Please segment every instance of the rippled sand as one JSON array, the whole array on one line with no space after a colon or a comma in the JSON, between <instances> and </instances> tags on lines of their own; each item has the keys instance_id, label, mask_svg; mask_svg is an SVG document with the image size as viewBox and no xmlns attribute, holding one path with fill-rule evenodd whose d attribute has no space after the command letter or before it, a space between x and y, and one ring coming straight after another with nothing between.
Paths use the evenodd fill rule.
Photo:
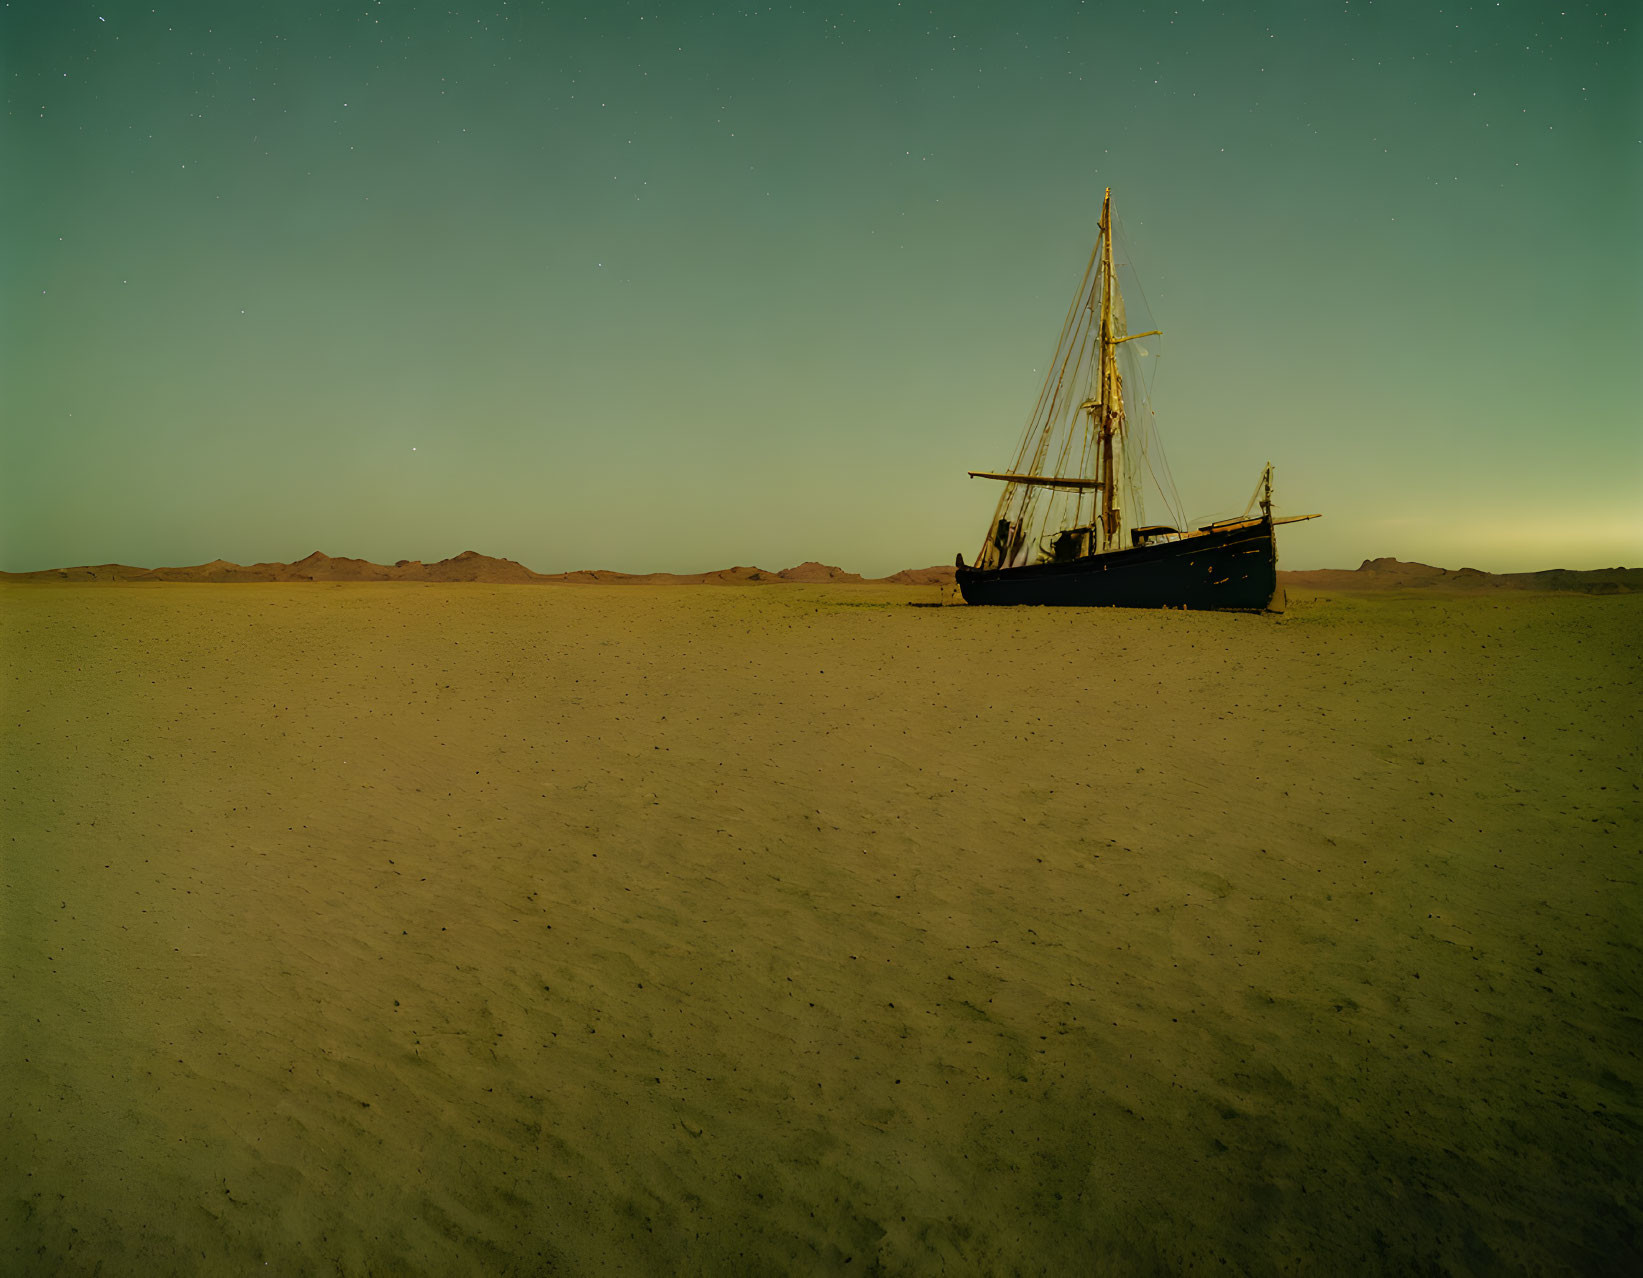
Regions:
<instances>
[{"instance_id":1,"label":"rippled sand","mask_svg":"<svg viewBox=\"0 0 1643 1278\"><path fill-rule=\"evenodd\" d=\"M1284 618L1151 612L911 608L931 587L0 586L0 1270L9 1273L707 1272L1494 1271L1627 1271L1642 1247L1639 821L1643 598L1294 597Z\"/></svg>"}]
</instances>

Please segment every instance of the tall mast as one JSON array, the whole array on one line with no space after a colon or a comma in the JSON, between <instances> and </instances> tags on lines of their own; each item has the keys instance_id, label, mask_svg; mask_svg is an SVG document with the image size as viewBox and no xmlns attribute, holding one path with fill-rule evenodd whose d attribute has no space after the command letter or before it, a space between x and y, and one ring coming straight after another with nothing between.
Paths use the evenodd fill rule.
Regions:
<instances>
[{"instance_id":1,"label":"tall mast","mask_svg":"<svg viewBox=\"0 0 1643 1278\"><path fill-rule=\"evenodd\" d=\"M1102 293L1099 339L1099 388L1096 398L1100 401L1098 479L1102 484L1100 495L1102 511L1100 521L1102 550L1111 549L1118 529L1118 514L1116 506L1113 438L1122 408L1118 379L1116 373L1116 346L1112 329L1112 299L1113 283L1112 236L1110 212L1111 192L1107 187L1104 196L1100 227L1102 247L1101 285Z\"/></svg>"}]
</instances>

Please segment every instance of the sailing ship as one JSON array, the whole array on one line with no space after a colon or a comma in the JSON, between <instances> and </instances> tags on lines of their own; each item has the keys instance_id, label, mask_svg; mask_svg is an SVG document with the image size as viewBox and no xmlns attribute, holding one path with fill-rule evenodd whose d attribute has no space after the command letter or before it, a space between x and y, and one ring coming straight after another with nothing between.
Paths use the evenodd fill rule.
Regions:
<instances>
[{"instance_id":1,"label":"sailing ship","mask_svg":"<svg viewBox=\"0 0 1643 1278\"><path fill-rule=\"evenodd\" d=\"M957 557L957 587L969 604L1106 606L1252 610L1281 606L1276 577L1275 525L1313 518L1317 515L1273 516L1270 462L1242 515L1190 528L1179 515L1180 502L1156 436L1148 400L1155 349L1141 343L1161 336L1160 330L1131 331L1115 271L1111 189L1103 197L1098 237L1010 471L970 471L969 475L1005 484L974 566ZM1172 510L1172 524L1145 524L1143 500L1147 477Z\"/></svg>"}]
</instances>

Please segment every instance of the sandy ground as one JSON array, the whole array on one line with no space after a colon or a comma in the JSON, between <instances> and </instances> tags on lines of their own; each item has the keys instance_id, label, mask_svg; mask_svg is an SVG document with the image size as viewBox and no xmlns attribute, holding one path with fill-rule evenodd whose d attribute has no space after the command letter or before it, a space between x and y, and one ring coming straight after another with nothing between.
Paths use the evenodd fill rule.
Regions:
<instances>
[{"instance_id":1,"label":"sandy ground","mask_svg":"<svg viewBox=\"0 0 1643 1278\"><path fill-rule=\"evenodd\" d=\"M1300 597L1285 616L903 607L930 587L0 586L0 1273L512 1273L1635 1272L1643 1251L1643 921L1638 887L1643 597Z\"/></svg>"}]
</instances>

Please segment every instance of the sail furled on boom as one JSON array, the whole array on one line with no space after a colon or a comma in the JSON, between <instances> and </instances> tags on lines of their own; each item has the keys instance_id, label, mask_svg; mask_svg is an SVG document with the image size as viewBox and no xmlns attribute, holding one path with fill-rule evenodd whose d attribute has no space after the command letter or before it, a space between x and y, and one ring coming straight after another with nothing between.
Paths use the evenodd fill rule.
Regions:
<instances>
[{"instance_id":1,"label":"sail furled on boom","mask_svg":"<svg viewBox=\"0 0 1643 1278\"><path fill-rule=\"evenodd\" d=\"M978 561L980 567L996 567L1038 562L1066 552L1089 553L1128 544L1129 529L1146 524L1145 505L1155 495L1178 521L1179 504L1156 434L1150 395L1161 342L1128 265L1120 231L1108 252L1101 233L1064 322L1040 392L1024 427L1012 465L1002 475L1086 480L1081 486L1006 481ZM1102 369L1102 306L1109 306L1110 375ZM1114 512L1111 529L1102 516L1107 508ZM1103 489L1111 483L1110 507Z\"/></svg>"}]
</instances>

